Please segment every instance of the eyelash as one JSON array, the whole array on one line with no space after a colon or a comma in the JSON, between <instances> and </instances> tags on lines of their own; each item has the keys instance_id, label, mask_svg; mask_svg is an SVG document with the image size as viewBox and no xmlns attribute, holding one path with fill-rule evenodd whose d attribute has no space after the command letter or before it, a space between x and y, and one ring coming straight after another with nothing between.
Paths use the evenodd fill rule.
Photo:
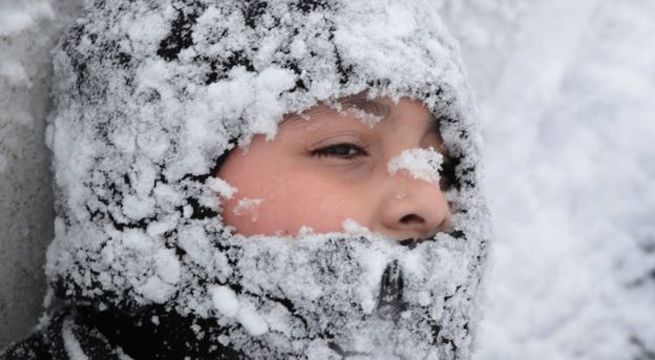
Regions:
<instances>
[{"instance_id":1,"label":"eyelash","mask_svg":"<svg viewBox=\"0 0 655 360\"><path fill-rule=\"evenodd\" d=\"M340 143L337 144L326 146L312 151L311 154L318 157L328 157L349 160L368 155L366 151L363 147L350 143Z\"/></svg>"}]
</instances>

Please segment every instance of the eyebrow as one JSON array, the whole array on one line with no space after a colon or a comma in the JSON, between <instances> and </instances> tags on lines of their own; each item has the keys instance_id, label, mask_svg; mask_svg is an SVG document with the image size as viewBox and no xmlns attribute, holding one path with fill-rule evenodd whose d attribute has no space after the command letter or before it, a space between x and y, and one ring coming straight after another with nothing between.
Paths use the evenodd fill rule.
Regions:
<instances>
[{"instance_id":1,"label":"eyebrow","mask_svg":"<svg viewBox=\"0 0 655 360\"><path fill-rule=\"evenodd\" d=\"M358 94L343 98L340 102L346 109L353 107L370 114L384 118L385 118L390 114L390 110L388 106L374 99L369 99L366 94Z\"/></svg>"},{"instance_id":2,"label":"eyebrow","mask_svg":"<svg viewBox=\"0 0 655 360\"><path fill-rule=\"evenodd\" d=\"M370 114L381 117L383 120L387 118L391 111L387 105L376 100L367 97L366 93L360 93L354 95L348 96L340 100L339 103L346 109L353 107ZM436 117L431 111L428 119L429 129L438 135L443 145L443 138L440 129L441 118ZM284 121L287 122L292 126L300 120L306 120L306 117L301 114L293 113L295 114L288 114L291 116ZM319 108L314 108L305 111L304 115L314 114L324 112ZM331 105L329 109L334 109Z\"/></svg>"},{"instance_id":3,"label":"eyebrow","mask_svg":"<svg viewBox=\"0 0 655 360\"><path fill-rule=\"evenodd\" d=\"M380 117L385 120L390 113L390 108L386 105L374 99L367 98L366 94L355 94L357 95L352 95L339 100L338 102L342 107L342 109L335 109L335 106L328 105L330 110L337 110L342 111L351 108L355 108L369 114ZM306 120L306 115L317 114L329 110L319 107L317 108L311 108L299 114L295 113L289 114L289 117L284 121L292 126L300 120Z\"/></svg>"}]
</instances>

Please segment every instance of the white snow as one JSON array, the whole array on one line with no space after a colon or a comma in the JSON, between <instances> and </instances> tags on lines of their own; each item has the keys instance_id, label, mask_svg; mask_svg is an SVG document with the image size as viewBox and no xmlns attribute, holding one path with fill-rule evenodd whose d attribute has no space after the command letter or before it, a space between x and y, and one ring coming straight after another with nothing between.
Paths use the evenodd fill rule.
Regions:
<instances>
[{"instance_id":1,"label":"white snow","mask_svg":"<svg viewBox=\"0 0 655 360\"><path fill-rule=\"evenodd\" d=\"M357 222L357 221L350 218L348 218L343 221L342 225L343 231L349 234L360 235L367 235L371 233L369 229L362 225Z\"/></svg>"},{"instance_id":2,"label":"white snow","mask_svg":"<svg viewBox=\"0 0 655 360\"><path fill-rule=\"evenodd\" d=\"M269 331L269 327L265 319L254 309L253 304L245 303L240 306L236 316L239 322L250 335L255 336L260 336L264 334Z\"/></svg>"},{"instance_id":3,"label":"white snow","mask_svg":"<svg viewBox=\"0 0 655 360\"><path fill-rule=\"evenodd\" d=\"M123 246L129 249L133 249L145 253L149 252L155 247L156 243L153 239L146 235L142 230L136 229L126 230L123 234Z\"/></svg>"},{"instance_id":4,"label":"white snow","mask_svg":"<svg viewBox=\"0 0 655 360\"><path fill-rule=\"evenodd\" d=\"M147 227L146 231L149 236L156 236L161 235L175 228L178 222L177 215L175 215L165 218L159 221L151 222Z\"/></svg>"},{"instance_id":5,"label":"white snow","mask_svg":"<svg viewBox=\"0 0 655 360\"><path fill-rule=\"evenodd\" d=\"M213 177L207 180L207 184L211 190L218 194L226 199L232 198L235 193L238 192L238 189L230 185L229 183L222 179L217 177Z\"/></svg>"},{"instance_id":6,"label":"white snow","mask_svg":"<svg viewBox=\"0 0 655 360\"><path fill-rule=\"evenodd\" d=\"M162 249L157 251L155 255L155 266L156 272L161 279L166 282L170 284L174 284L178 282L180 278L180 264L178 258L173 250L169 249Z\"/></svg>"},{"instance_id":7,"label":"white snow","mask_svg":"<svg viewBox=\"0 0 655 360\"><path fill-rule=\"evenodd\" d=\"M65 319L62 325L61 335L63 339L64 348L68 356L72 360L89 360L72 330L73 322L71 319Z\"/></svg>"},{"instance_id":8,"label":"white snow","mask_svg":"<svg viewBox=\"0 0 655 360\"><path fill-rule=\"evenodd\" d=\"M140 220L146 217L150 216L154 213L156 201L154 199L147 197L134 196L130 195L125 197L123 201L123 213L129 217L135 220Z\"/></svg>"},{"instance_id":9,"label":"white snow","mask_svg":"<svg viewBox=\"0 0 655 360\"><path fill-rule=\"evenodd\" d=\"M259 217L258 210L264 200L257 198L250 198L244 197L239 200L236 206L232 210L235 215L240 216L250 215L252 222L257 221Z\"/></svg>"},{"instance_id":10,"label":"white snow","mask_svg":"<svg viewBox=\"0 0 655 360\"><path fill-rule=\"evenodd\" d=\"M484 311L486 318L478 336L479 348L474 359L482 360L623 359L648 359L655 349L655 280L652 276L655 260L655 229L652 225L655 212L655 121L655 48L650 45L655 28L655 3L643 1L615 2L586 0L573 3L565 1L523 2L524 12L512 32L517 33L516 46L504 46L504 70L496 74L498 81L483 85L491 89L481 103L486 145L486 182L497 233L491 255L494 264L487 287L489 302ZM473 68L487 60L481 57L468 59Z\"/></svg>"},{"instance_id":11,"label":"white snow","mask_svg":"<svg viewBox=\"0 0 655 360\"><path fill-rule=\"evenodd\" d=\"M392 176L404 169L415 179L424 181L438 185L440 178L439 172L443 161L443 156L433 148L429 147L424 149L418 148L404 150L398 155L390 160L387 166L388 171Z\"/></svg>"},{"instance_id":12,"label":"white snow","mask_svg":"<svg viewBox=\"0 0 655 360\"><path fill-rule=\"evenodd\" d=\"M228 317L232 317L236 316L239 311L239 302L238 298L236 294L230 287L226 286L212 286L208 289L212 299L212 302L215 308L224 315Z\"/></svg>"},{"instance_id":13,"label":"white snow","mask_svg":"<svg viewBox=\"0 0 655 360\"><path fill-rule=\"evenodd\" d=\"M328 345L324 341L316 340L310 344L308 351L306 355L307 355L308 360L337 360L343 357L334 351L335 350L330 349Z\"/></svg>"},{"instance_id":14,"label":"white snow","mask_svg":"<svg viewBox=\"0 0 655 360\"><path fill-rule=\"evenodd\" d=\"M161 304L167 301L171 296L174 291L174 287L157 276L153 276L148 278L145 283L138 287L137 290L144 298L155 303Z\"/></svg>"}]
</instances>

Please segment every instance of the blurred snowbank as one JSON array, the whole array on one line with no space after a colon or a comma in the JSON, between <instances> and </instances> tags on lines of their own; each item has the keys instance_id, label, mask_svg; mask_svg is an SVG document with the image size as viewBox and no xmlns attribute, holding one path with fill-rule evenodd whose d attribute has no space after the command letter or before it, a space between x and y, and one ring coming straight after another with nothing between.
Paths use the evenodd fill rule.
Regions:
<instances>
[{"instance_id":1,"label":"blurred snowbank","mask_svg":"<svg viewBox=\"0 0 655 360\"><path fill-rule=\"evenodd\" d=\"M26 334L29 329L34 326L41 311L41 304L45 289L43 270L45 248L52 238L53 219L49 155L44 143L45 119L48 107L48 90L51 74L50 55L49 51L57 39L57 35L76 10L76 1L46 0L0 0L0 276L3 280L0 289L0 347Z\"/></svg>"},{"instance_id":2,"label":"blurred snowbank","mask_svg":"<svg viewBox=\"0 0 655 360\"><path fill-rule=\"evenodd\" d=\"M534 2L524 9L516 28L515 43L507 47L497 78L477 75L474 79L492 80L476 87L488 91L479 98L487 145L487 188L498 231L492 254L492 270L488 287L489 304L481 333L478 359L655 359L655 155L655 48L649 44L655 31L655 2L631 0L619 3L597 0L572 2L553 0L546 2ZM463 39L470 72L478 71L478 62L485 63L478 46Z\"/></svg>"}]
</instances>

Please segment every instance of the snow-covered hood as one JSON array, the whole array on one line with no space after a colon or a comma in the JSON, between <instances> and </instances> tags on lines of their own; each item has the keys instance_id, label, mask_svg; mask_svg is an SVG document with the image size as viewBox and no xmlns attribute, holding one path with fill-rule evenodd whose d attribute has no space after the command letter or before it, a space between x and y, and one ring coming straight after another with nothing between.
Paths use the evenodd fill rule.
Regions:
<instances>
[{"instance_id":1,"label":"snow-covered hood","mask_svg":"<svg viewBox=\"0 0 655 360\"><path fill-rule=\"evenodd\" d=\"M479 189L479 137L472 99L462 71L457 47L442 25L432 1L220 1L95 1L87 15L68 31L55 55L56 84L53 92L56 103L47 135L54 157L56 205L55 239L49 249L46 270L50 282L66 299L90 301L99 308L135 309L155 304L184 315L216 320L214 329L197 329L205 339L231 347L255 359L294 358L330 359L345 356L380 359L468 359L475 326L488 237L487 212ZM452 193L454 231L409 248L355 227L333 234L306 234L294 238L234 236L221 221L214 177L217 161L237 143L246 145L254 133L273 137L284 114L305 110L320 101L328 103L362 92L393 97L408 96L424 101L439 120L442 136L451 156L456 160L457 187Z\"/></svg>"}]
</instances>

